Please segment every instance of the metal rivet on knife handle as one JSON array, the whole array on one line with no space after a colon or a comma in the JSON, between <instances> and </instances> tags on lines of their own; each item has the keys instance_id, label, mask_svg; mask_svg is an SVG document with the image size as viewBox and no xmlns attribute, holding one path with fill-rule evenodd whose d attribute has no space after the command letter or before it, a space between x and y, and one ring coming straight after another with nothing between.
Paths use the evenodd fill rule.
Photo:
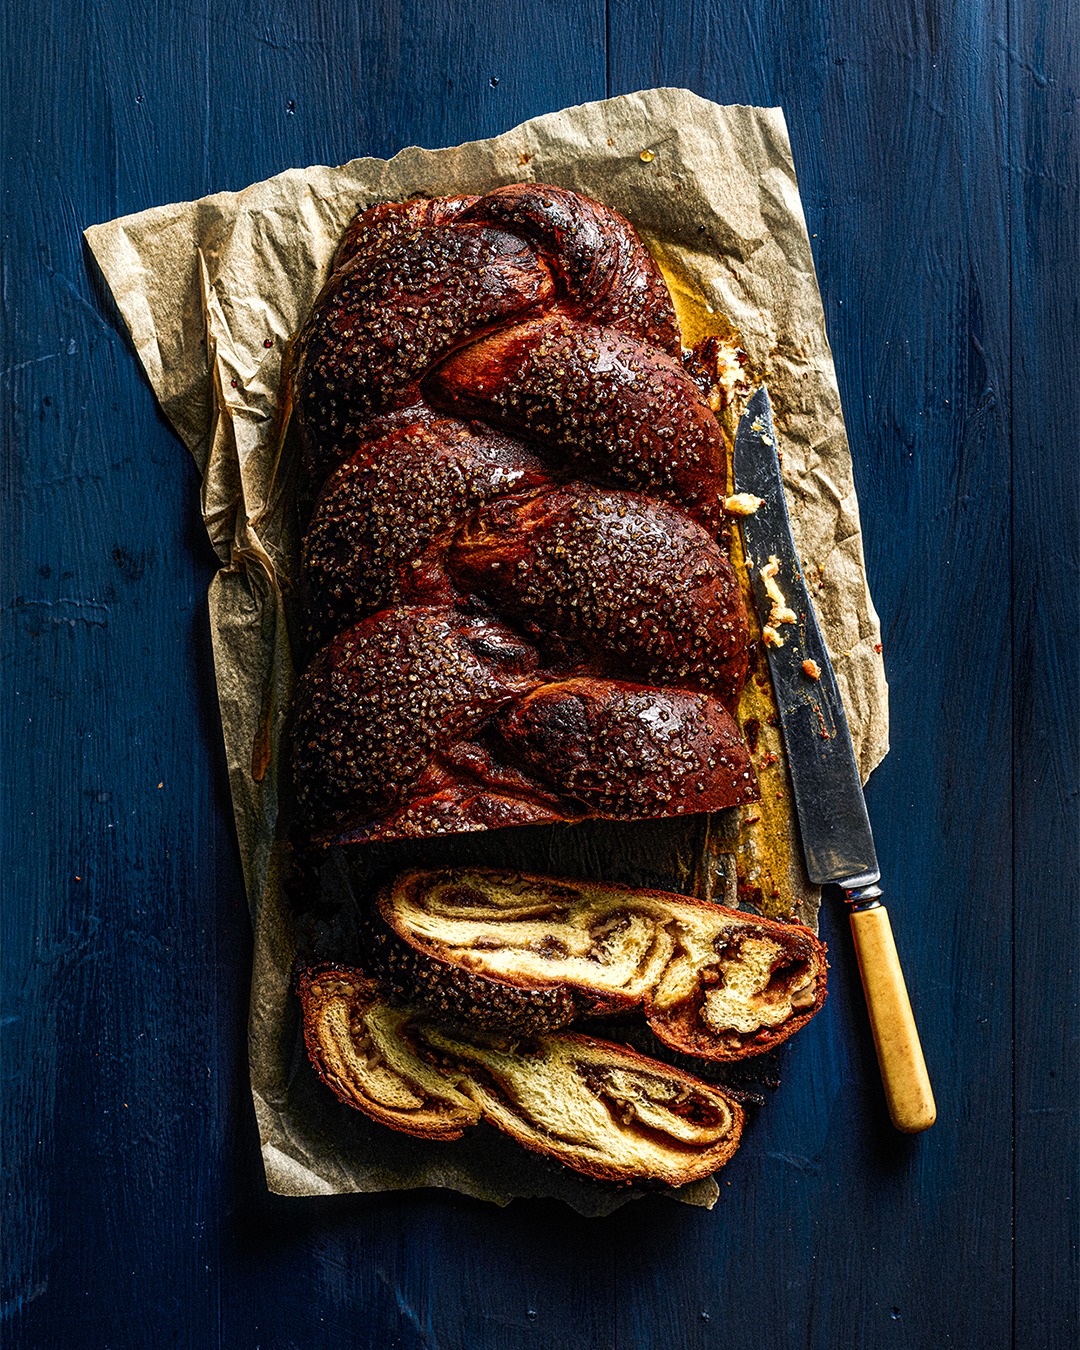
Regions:
<instances>
[{"instance_id":1,"label":"metal rivet on knife handle","mask_svg":"<svg viewBox=\"0 0 1080 1350\"><path fill-rule=\"evenodd\" d=\"M852 903L850 922L875 1045L891 1120L898 1131L915 1134L931 1127L936 1121L936 1106L887 911L877 899L869 897L866 891L852 891L847 894Z\"/></svg>"}]
</instances>

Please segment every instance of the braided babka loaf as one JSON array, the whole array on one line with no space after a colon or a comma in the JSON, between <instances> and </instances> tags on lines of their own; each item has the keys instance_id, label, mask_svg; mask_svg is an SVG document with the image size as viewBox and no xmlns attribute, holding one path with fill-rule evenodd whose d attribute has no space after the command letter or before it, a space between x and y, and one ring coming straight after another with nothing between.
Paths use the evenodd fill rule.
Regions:
<instances>
[{"instance_id":1,"label":"braided babka loaf","mask_svg":"<svg viewBox=\"0 0 1080 1350\"><path fill-rule=\"evenodd\" d=\"M301 835L319 843L409 837L586 817L633 819L724 809L756 798L755 772L730 713L747 671L747 624L738 585L720 540L726 444L700 378L702 354L684 353L665 280L627 221L615 212L561 188L518 183L483 195L385 204L360 213L343 237L332 274L297 342L293 396L310 510L302 549L302 587L313 656L299 683L293 712L292 763Z\"/></svg>"}]
</instances>

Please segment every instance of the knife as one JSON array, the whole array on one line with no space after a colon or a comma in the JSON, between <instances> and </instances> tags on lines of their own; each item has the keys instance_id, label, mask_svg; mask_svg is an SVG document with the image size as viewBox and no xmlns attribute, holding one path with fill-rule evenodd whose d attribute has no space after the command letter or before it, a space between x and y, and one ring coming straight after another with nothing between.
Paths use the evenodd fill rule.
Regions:
<instances>
[{"instance_id":1,"label":"knife","mask_svg":"<svg viewBox=\"0 0 1080 1350\"><path fill-rule=\"evenodd\" d=\"M930 1128L936 1119L935 1103L886 907L881 902L880 873L846 715L791 533L769 397L764 385L753 394L737 429L734 452L735 492L762 499L762 505L741 520L745 552L782 730L808 877L816 885L837 884L846 894L854 943L890 1116L896 1128L910 1134Z\"/></svg>"}]
</instances>

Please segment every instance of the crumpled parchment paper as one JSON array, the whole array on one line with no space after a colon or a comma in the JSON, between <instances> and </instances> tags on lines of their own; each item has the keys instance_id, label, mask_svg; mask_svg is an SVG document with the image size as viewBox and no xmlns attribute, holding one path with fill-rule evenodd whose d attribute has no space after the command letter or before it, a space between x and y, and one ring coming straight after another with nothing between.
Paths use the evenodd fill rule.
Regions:
<instances>
[{"instance_id":1,"label":"crumpled parchment paper","mask_svg":"<svg viewBox=\"0 0 1080 1350\"><path fill-rule=\"evenodd\" d=\"M388 161L364 157L343 166L291 170L239 191L153 209L90 228L85 235L119 307L159 403L200 466L203 519L222 564L209 595L217 681L236 822L256 936L249 1036L251 1075L268 1185L276 1193L299 1195L439 1185L503 1203L516 1196L558 1196L583 1213L606 1214L628 1198L525 1153L484 1127L454 1144L434 1144L391 1134L332 1100L302 1060L290 979L295 940L281 892L286 847L278 819L277 760L293 679L282 597L295 568L296 542L290 535L279 390L283 356L324 281L339 237L357 210L381 200L484 190L521 179L557 183L601 200L628 215L666 271L681 312L707 331L710 314L734 326L755 370L766 374L780 438L793 527L849 714L855 749L865 778L887 751L887 700L878 625L865 578L859 516L835 375L782 111L716 106L683 89L655 89L541 116L493 139L440 150L407 148ZM690 1203L712 1206L719 1191L711 1179L670 1193Z\"/></svg>"}]
</instances>

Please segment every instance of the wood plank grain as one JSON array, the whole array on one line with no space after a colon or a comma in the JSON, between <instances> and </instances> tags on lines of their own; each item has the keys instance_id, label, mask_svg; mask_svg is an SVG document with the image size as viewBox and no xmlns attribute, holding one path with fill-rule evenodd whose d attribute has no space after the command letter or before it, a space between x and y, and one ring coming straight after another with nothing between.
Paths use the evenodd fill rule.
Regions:
<instances>
[{"instance_id":1,"label":"wood plank grain","mask_svg":"<svg viewBox=\"0 0 1080 1350\"><path fill-rule=\"evenodd\" d=\"M233 1100L243 994L230 969L249 942L222 795L203 596L211 568L197 519L194 469L181 458L86 270L80 228L128 203L117 154L137 98L106 70L101 47L135 45L137 29L103 33L93 12L52 6L35 14L5 9L4 215L3 288L5 299L3 623L4 699L4 1036L9 1178L5 1204L5 1340L21 1345L144 1343L166 1304L177 1339L197 1340L217 1281L196 1238L215 1219L214 1177L227 1151L226 1101ZM202 137L171 116L161 125L153 153L185 184L201 152ZM162 73L174 109L189 90L196 119L203 63L175 50Z\"/></svg>"},{"instance_id":2,"label":"wood plank grain","mask_svg":"<svg viewBox=\"0 0 1080 1350\"><path fill-rule=\"evenodd\" d=\"M1058 357L1076 331L1075 286L1063 270L1077 237L1074 14L1014 0L892 7L883 0L619 0L511 5L508 0L150 4L148 0L47 0L32 14L4 9L3 226L3 726L3 1064L7 1127L2 1328L11 1347L261 1347L617 1348L727 1346L739 1337L791 1347L1007 1346L1069 1343L1075 1323L1075 1191L1064 1201L1076 1150L1076 1023L1046 1018L1040 992L1063 1011L1076 996L1075 913L1046 859L1075 839L1075 590L1043 586L1039 568L1009 561L1052 558L1075 515L1075 459L1068 396ZM893 695L894 749L871 785L870 800L896 930L942 1116L925 1140L890 1135L842 915L822 915L833 958L831 1002L785 1056L783 1086L757 1121L711 1215L648 1199L606 1221L585 1221L552 1204L516 1203L504 1212L452 1196L426 1194L288 1201L264 1193L243 1060L249 928L234 854L202 598L213 565L197 514L195 472L161 418L80 248L80 229L121 212L244 184L288 166L486 136L539 112L649 84L685 84L715 99L785 106L844 398ZM1014 1306L1012 1127L1016 1124Z\"/></svg>"},{"instance_id":3,"label":"wood plank grain","mask_svg":"<svg viewBox=\"0 0 1080 1350\"><path fill-rule=\"evenodd\" d=\"M371 1201L346 1211L274 1201L264 1193L243 1063L249 931L235 858L206 632L204 593L213 565L198 519L194 468L161 419L81 249L81 228L120 213L248 182L292 165L492 134L530 115L604 92L603 6L542 3L511 24L498 4L228 6L53 2L33 18L5 10L5 382L4 577L5 753L5 1026L11 1203L5 1215L5 1337L12 1346L333 1345L360 1332L372 1345L477 1344L573 1321L589 1341L604 1342L611 1319L583 1239L541 1263L534 1240L497 1269L508 1217L426 1196Z\"/></svg>"},{"instance_id":4,"label":"wood plank grain","mask_svg":"<svg viewBox=\"0 0 1080 1350\"><path fill-rule=\"evenodd\" d=\"M638 1261L621 1265L620 1342L646 1344L649 1327L677 1326L681 1345L711 1345L770 1329L789 1345L1009 1344L1011 1251L1010 737L1008 224L1004 204L1003 5L887 7L812 3L639 5L611 0L609 60L612 92L659 82L685 84L716 100L781 104L788 118L854 455L871 583L882 618L894 724L893 751L871 781L868 797L891 912L939 1103L939 1123L922 1139L896 1137L886 1122L848 937L832 916L833 1006L791 1049L791 1080L754 1128L754 1179L730 1177L720 1218L680 1248L679 1283L642 1279ZM692 1308L710 1287L718 1291L707 1325ZM977 595L978 623L964 622ZM949 1296L935 1272L948 1269Z\"/></svg>"},{"instance_id":5,"label":"wood plank grain","mask_svg":"<svg viewBox=\"0 0 1080 1350\"><path fill-rule=\"evenodd\" d=\"M1077 542L1080 537L1076 421L1080 384L1071 354L1080 330L1080 293L1075 246L1080 222L1080 138L1076 125L1080 64L1075 3L1052 6L1018 5L1012 8L1008 47L1009 190L1012 243L1011 314L1014 381L1013 543L1014 685L1013 749L1015 918L1014 935L1015 1056L1013 1113L1015 1140L1015 1345L1074 1345L1080 1338L1080 1191L1076 1186L1080 1141L1080 850L1078 846L1078 661Z\"/></svg>"}]
</instances>

